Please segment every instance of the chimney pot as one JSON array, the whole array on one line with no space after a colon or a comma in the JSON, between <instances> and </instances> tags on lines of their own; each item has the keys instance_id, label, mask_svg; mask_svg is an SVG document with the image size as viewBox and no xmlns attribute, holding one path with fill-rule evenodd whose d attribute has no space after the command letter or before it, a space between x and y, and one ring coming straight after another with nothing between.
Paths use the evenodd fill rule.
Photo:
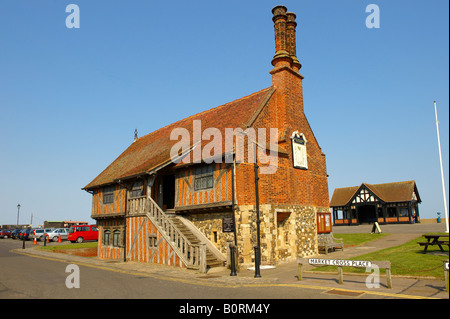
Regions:
<instances>
[{"instance_id":1,"label":"chimney pot","mask_svg":"<svg viewBox=\"0 0 450 319\"><path fill-rule=\"evenodd\" d=\"M291 58L292 58L292 68L296 71L298 72L301 67L301 65L296 56L296 30L297 22L295 21L296 17L296 14L292 12L288 12L286 13L287 19L286 35L287 41L287 49Z\"/></svg>"},{"instance_id":2,"label":"chimney pot","mask_svg":"<svg viewBox=\"0 0 450 319\"><path fill-rule=\"evenodd\" d=\"M272 14L273 12L274 17L279 15L283 15L287 12L287 8L286 7L282 5L277 5L279 6L275 6L272 10Z\"/></svg>"},{"instance_id":3,"label":"chimney pot","mask_svg":"<svg viewBox=\"0 0 450 319\"><path fill-rule=\"evenodd\" d=\"M285 6L280 5L272 8L273 17L272 19L274 23L275 35L275 47L276 51L273 59L272 60L272 65L276 65L279 62L283 62L283 64L290 64L290 58L287 46L286 31L286 27L287 17L286 13L287 9Z\"/></svg>"},{"instance_id":4,"label":"chimney pot","mask_svg":"<svg viewBox=\"0 0 450 319\"><path fill-rule=\"evenodd\" d=\"M286 14L288 23L294 23L295 26L298 24L295 22L296 16L296 14L292 12L287 12Z\"/></svg>"}]
</instances>

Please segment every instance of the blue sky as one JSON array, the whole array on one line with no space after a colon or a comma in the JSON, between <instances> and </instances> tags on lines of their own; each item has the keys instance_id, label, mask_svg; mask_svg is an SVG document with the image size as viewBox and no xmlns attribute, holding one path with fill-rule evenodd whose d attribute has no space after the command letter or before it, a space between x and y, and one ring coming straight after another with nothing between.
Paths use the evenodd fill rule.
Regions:
<instances>
[{"instance_id":1,"label":"blue sky","mask_svg":"<svg viewBox=\"0 0 450 319\"><path fill-rule=\"evenodd\" d=\"M297 55L302 65L305 113L327 158L330 198L335 188L371 183L378 183L415 180L423 202L420 207L421 218L436 217L436 211L444 212L433 101L437 101L447 195L448 201L449 135L449 14L448 1L325 0L321 1L164 1L0 0L0 224L15 224L17 217L17 203L21 204L20 223L29 222L32 212L35 224L42 224L44 220L91 220L91 195L81 189L100 173L132 142L135 127L141 136L180 119L253 93L271 85L270 63L275 51L271 9L280 3L297 14ZM80 7L80 29L67 29L65 8L72 2ZM372 2L380 7L380 29L367 29L365 8Z\"/></svg>"}]
</instances>

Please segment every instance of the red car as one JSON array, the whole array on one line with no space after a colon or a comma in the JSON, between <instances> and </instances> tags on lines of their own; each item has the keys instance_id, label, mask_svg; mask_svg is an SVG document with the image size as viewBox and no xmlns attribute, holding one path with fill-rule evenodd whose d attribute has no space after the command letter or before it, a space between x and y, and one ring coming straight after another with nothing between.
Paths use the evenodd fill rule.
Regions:
<instances>
[{"instance_id":1,"label":"red car","mask_svg":"<svg viewBox=\"0 0 450 319\"><path fill-rule=\"evenodd\" d=\"M98 240L98 229L96 225L76 225L69 228L68 240L72 242L73 243L75 242L82 243L83 241Z\"/></svg>"},{"instance_id":2,"label":"red car","mask_svg":"<svg viewBox=\"0 0 450 319\"><path fill-rule=\"evenodd\" d=\"M0 230L0 238L7 238L11 237L11 230L4 229L6 230Z\"/></svg>"}]
</instances>

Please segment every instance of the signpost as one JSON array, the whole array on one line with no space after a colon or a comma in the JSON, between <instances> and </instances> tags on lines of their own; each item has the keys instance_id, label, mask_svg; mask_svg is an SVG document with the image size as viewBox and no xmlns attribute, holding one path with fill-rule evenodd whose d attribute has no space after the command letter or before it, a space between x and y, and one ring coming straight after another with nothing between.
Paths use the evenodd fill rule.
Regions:
<instances>
[{"instance_id":1,"label":"signpost","mask_svg":"<svg viewBox=\"0 0 450 319\"><path fill-rule=\"evenodd\" d=\"M319 265L323 266L327 265L334 266L361 267L366 268L373 266L372 265L371 261L357 261L351 260L329 259L324 259L312 258L307 261L311 265Z\"/></svg>"},{"instance_id":2,"label":"signpost","mask_svg":"<svg viewBox=\"0 0 450 319\"><path fill-rule=\"evenodd\" d=\"M378 231L378 233L381 233L382 232L378 223L379 222L374 222L374 225L373 225L371 233L374 233Z\"/></svg>"},{"instance_id":3,"label":"signpost","mask_svg":"<svg viewBox=\"0 0 450 319\"><path fill-rule=\"evenodd\" d=\"M372 266L376 266L380 268L386 268L387 286L388 288L392 288L391 269L390 261L367 261L349 260L335 259L307 258L298 258L297 261L299 267L298 270L298 280L302 280L303 274L303 265L306 264L318 266L338 266L338 280L339 284L343 284L343 272L342 267L372 268Z\"/></svg>"}]
</instances>

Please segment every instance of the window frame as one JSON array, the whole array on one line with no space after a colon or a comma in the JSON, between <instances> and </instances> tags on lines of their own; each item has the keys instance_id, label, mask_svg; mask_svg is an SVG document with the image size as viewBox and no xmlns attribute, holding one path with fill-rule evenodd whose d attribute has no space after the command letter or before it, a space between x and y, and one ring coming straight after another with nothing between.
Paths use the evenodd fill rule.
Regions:
<instances>
[{"instance_id":1,"label":"window frame","mask_svg":"<svg viewBox=\"0 0 450 319\"><path fill-rule=\"evenodd\" d=\"M129 192L129 197L131 198L135 198L139 197L144 196L144 181L141 179L133 183L131 190Z\"/></svg>"},{"instance_id":2,"label":"window frame","mask_svg":"<svg viewBox=\"0 0 450 319\"><path fill-rule=\"evenodd\" d=\"M103 204L113 204L114 202L114 197L115 187L113 186L106 186L102 188L103 198Z\"/></svg>"},{"instance_id":3,"label":"window frame","mask_svg":"<svg viewBox=\"0 0 450 319\"><path fill-rule=\"evenodd\" d=\"M195 167L193 172L194 174L194 191L201 191L211 189L215 188L214 187L214 166L213 164L210 164L206 165Z\"/></svg>"},{"instance_id":4,"label":"window frame","mask_svg":"<svg viewBox=\"0 0 450 319\"><path fill-rule=\"evenodd\" d=\"M103 236L103 245L108 246L110 245L111 239L111 231L110 229L106 229L105 231L104 229Z\"/></svg>"},{"instance_id":5,"label":"window frame","mask_svg":"<svg viewBox=\"0 0 450 319\"><path fill-rule=\"evenodd\" d=\"M121 247L121 231L117 229L112 231L112 246L115 247Z\"/></svg>"},{"instance_id":6,"label":"window frame","mask_svg":"<svg viewBox=\"0 0 450 319\"><path fill-rule=\"evenodd\" d=\"M158 238L157 234L149 234L148 237L148 248L150 249L154 249L158 248Z\"/></svg>"}]
</instances>

